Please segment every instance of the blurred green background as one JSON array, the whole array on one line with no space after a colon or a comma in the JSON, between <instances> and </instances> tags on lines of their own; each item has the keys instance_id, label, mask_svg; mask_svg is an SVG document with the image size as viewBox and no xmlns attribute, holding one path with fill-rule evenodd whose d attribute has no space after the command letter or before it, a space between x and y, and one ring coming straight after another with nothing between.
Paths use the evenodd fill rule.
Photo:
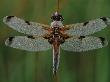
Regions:
<instances>
[{"instance_id":1,"label":"blurred green background","mask_svg":"<svg viewBox=\"0 0 110 82\"><path fill-rule=\"evenodd\" d=\"M5 46L4 42L9 36L22 35L23 35L5 25L2 21L2 18L7 15L14 15L27 20L34 21L46 24L50 24L51 20L50 19L51 14L56 11L56 0L0 0L0 51L0 82L53 82L52 71L52 49L47 51L39 52L31 52L15 49L8 47ZM91 51L83 52L79 53L69 52L62 50L61 51L61 56L60 67L58 73L59 82L110 82L110 44L108 46L104 48ZM97 18L105 16L110 17L110 0L60 0L60 11L64 18L65 19L63 23L66 24L74 23L79 22L83 22L88 20ZM110 26L107 26L109 27L92 35L96 36L100 36L104 37L110 42Z\"/></svg>"}]
</instances>

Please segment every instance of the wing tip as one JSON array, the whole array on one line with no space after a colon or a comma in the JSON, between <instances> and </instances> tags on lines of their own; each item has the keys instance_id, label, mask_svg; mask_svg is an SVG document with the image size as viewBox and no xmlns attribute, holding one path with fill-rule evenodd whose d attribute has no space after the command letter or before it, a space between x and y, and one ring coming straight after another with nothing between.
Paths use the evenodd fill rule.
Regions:
<instances>
[{"instance_id":1,"label":"wing tip","mask_svg":"<svg viewBox=\"0 0 110 82\"><path fill-rule=\"evenodd\" d=\"M102 46L105 47L108 45L108 41L104 38L103 37L99 37L99 38L101 41Z\"/></svg>"},{"instance_id":2,"label":"wing tip","mask_svg":"<svg viewBox=\"0 0 110 82\"><path fill-rule=\"evenodd\" d=\"M102 21L106 23L104 24L110 25L110 18L108 17L102 17L99 19L104 20Z\"/></svg>"},{"instance_id":3,"label":"wing tip","mask_svg":"<svg viewBox=\"0 0 110 82\"><path fill-rule=\"evenodd\" d=\"M9 41L10 40L6 39L5 44L7 46L9 46Z\"/></svg>"},{"instance_id":4,"label":"wing tip","mask_svg":"<svg viewBox=\"0 0 110 82\"><path fill-rule=\"evenodd\" d=\"M9 22L11 18L12 18L16 16L5 16L3 19L3 21L4 23Z\"/></svg>"},{"instance_id":5,"label":"wing tip","mask_svg":"<svg viewBox=\"0 0 110 82\"><path fill-rule=\"evenodd\" d=\"M14 38L15 37L8 37L10 38L6 39L5 44L7 46L11 45Z\"/></svg>"},{"instance_id":6,"label":"wing tip","mask_svg":"<svg viewBox=\"0 0 110 82\"><path fill-rule=\"evenodd\" d=\"M101 40L102 47L101 48L108 46L108 41L106 40L102 41Z\"/></svg>"}]
</instances>

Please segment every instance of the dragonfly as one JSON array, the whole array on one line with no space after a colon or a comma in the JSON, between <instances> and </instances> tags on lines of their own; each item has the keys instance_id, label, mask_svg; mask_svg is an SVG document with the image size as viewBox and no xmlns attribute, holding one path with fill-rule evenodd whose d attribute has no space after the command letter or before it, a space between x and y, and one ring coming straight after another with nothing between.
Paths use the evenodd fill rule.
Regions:
<instances>
[{"instance_id":1,"label":"dragonfly","mask_svg":"<svg viewBox=\"0 0 110 82\"><path fill-rule=\"evenodd\" d=\"M53 50L53 74L55 75L57 72L59 67L60 57L60 48L64 50L76 52L80 52L97 49L100 48L107 46L108 44L107 40L105 38L101 37L90 36L90 34L92 34L99 31L103 29L109 25L110 25L110 19L107 17L103 17L96 19L91 20L83 23L79 23L66 25L63 25L63 21L64 19L62 15L58 12L56 10L56 12L52 14L51 19L52 21L50 25L40 24L42 23L32 22L26 21L22 19L15 16L7 16L3 18L3 22L10 27L15 30L22 33L27 34L26 36L17 36L9 37L5 42L6 46L7 46L23 50L35 52L40 51L44 51L52 48Z\"/></svg>"}]
</instances>

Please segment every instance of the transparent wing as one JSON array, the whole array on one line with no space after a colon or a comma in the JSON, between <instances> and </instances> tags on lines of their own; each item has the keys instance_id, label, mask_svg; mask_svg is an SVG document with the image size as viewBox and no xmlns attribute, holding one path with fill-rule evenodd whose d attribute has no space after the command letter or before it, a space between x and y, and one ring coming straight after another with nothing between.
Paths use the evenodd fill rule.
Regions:
<instances>
[{"instance_id":1,"label":"transparent wing","mask_svg":"<svg viewBox=\"0 0 110 82\"><path fill-rule=\"evenodd\" d=\"M38 23L33 22L25 21L22 19L18 18L15 16L7 16L3 18L3 22L9 26L9 27L13 28L13 29L18 31L19 32L31 35L34 35L41 36L47 33L47 30L44 29L50 26Z\"/></svg>"},{"instance_id":2,"label":"transparent wing","mask_svg":"<svg viewBox=\"0 0 110 82\"><path fill-rule=\"evenodd\" d=\"M42 51L47 50L51 48L51 45L47 42L49 41L43 38L35 38L31 36L16 36L14 37L10 37L6 40L5 44L8 46L19 49L30 51Z\"/></svg>"},{"instance_id":3,"label":"transparent wing","mask_svg":"<svg viewBox=\"0 0 110 82\"><path fill-rule=\"evenodd\" d=\"M72 35L83 36L87 35L92 34L105 28L106 27L108 27L106 26L110 24L110 19L105 17L101 17L103 18L99 18L94 20L88 21L84 23L79 23L67 25L64 27L69 29L64 32L66 33L72 36Z\"/></svg>"},{"instance_id":4,"label":"transparent wing","mask_svg":"<svg viewBox=\"0 0 110 82\"><path fill-rule=\"evenodd\" d=\"M88 36L84 37L85 36L78 38L70 38L65 41L61 46L62 49L70 51L78 52L91 50L101 48L105 46L107 46L108 42L104 39L105 38L99 37Z\"/></svg>"}]
</instances>

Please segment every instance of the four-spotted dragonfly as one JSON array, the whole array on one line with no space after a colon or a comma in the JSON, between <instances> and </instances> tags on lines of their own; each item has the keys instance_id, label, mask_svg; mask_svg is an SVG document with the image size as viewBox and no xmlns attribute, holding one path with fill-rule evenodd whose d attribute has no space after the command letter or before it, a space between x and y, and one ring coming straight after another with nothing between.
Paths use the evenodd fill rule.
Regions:
<instances>
[{"instance_id":1,"label":"four-spotted dragonfly","mask_svg":"<svg viewBox=\"0 0 110 82\"><path fill-rule=\"evenodd\" d=\"M25 21L22 19L18 18L15 16L8 16L4 17L3 22L15 30L22 33L27 34L27 36L18 36L10 37L6 40L5 44L8 46L19 49L30 51L42 51L47 50L51 48L53 49L53 74L56 74L57 71L59 66L60 51L60 47L65 50L77 52L86 51L95 49L100 48L107 46L108 42L102 37L87 36L103 29L109 25L110 23L110 19L106 17L104 17L96 19L83 23L79 23L67 25L63 25L62 23L63 19L62 15L57 12L55 12L51 17L52 21L50 26L38 23L33 22Z\"/></svg>"}]
</instances>

